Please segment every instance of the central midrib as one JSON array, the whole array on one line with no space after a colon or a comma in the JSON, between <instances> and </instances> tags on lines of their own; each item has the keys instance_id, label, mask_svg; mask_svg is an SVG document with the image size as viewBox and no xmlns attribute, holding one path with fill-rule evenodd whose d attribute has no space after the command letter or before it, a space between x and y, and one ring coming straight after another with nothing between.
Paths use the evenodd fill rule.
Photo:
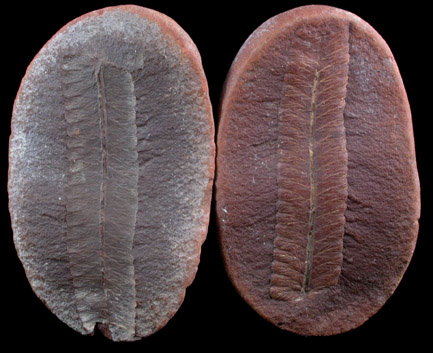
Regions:
<instances>
[{"instance_id":1,"label":"central midrib","mask_svg":"<svg viewBox=\"0 0 433 353\"><path fill-rule=\"evenodd\" d=\"M310 115L309 138L309 173L311 190L310 188L310 204L309 211L308 230L306 252L305 268L302 291L306 293L309 289L313 256L314 229L316 204L317 204L317 192L316 188L317 180L315 164L315 133L317 88L319 81L320 72L316 68L312 90L311 111Z\"/></svg>"},{"instance_id":2,"label":"central midrib","mask_svg":"<svg viewBox=\"0 0 433 353\"><path fill-rule=\"evenodd\" d=\"M95 72L98 92L98 109L101 137L101 156L102 176L100 190L100 199L99 222L99 233L101 241L101 258L102 268L101 270L103 287L105 304L104 306L105 310L103 314L104 319L108 321L108 303L105 273L105 260L106 256L105 243L105 209L107 186L107 143L106 139L107 135L107 123L106 104L105 91L104 76L101 62L98 62Z\"/></svg>"}]
</instances>

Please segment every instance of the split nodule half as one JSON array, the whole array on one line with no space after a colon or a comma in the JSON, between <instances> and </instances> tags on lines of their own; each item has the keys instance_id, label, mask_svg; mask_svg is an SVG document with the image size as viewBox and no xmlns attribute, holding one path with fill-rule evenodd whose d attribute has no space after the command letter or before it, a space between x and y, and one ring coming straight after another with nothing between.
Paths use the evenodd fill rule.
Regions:
<instances>
[{"instance_id":1,"label":"split nodule half","mask_svg":"<svg viewBox=\"0 0 433 353\"><path fill-rule=\"evenodd\" d=\"M108 338L117 341L133 341L149 335L165 325L182 303L186 287L193 281L199 261L201 246L207 234L214 168L214 125L206 80L198 51L189 36L170 18L153 10L135 6L120 6L95 11L78 18L65 26L44 46L29 66L14 104L9 156L9 205L16 249L34 292L58 318L82 334L92 334L96 324Z\"/></svg>"},{"instance_id":2,"label":"split nodule half","mask_svg":"<svg viewBox=\"0 0 433 353\"><path fill-rule=\"evenodd\" d=\"M275 16L258 28L244 44L233 63L226 81L221 103L217 143L216 208L221 246L227 272L238 292L260 315L281 328L304 335L333 335L358 327L377 311L393 293L409 263L416 243L420 210L420 195L410 109L405 90L396 63L388 46L373 28L354 14L328 6L305 6Z\"/></svg>"}]
</instances>

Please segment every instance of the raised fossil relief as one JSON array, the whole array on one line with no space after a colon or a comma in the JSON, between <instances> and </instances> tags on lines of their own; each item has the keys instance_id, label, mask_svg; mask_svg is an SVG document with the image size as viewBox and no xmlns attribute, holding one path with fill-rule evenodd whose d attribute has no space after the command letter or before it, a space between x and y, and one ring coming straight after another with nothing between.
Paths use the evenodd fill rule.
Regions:
<instances>
[{"instance_id":1,"label":"raised fossil relief","mask_svg":"<svg viewBox=\"0 0 433 353\"><path fill-rule=\"evenodd\" d=\"M81 56L63 58L62 68L63 92L65 103L65 116L68 134L66 141L68 158L68 181L65 187L67 232L66 237L71 273L76 293L77 310L86 329L91 330L95 322L108 322L134 332L135 298L134 259L132 251L138 201L138 165L134 83L131 74L126 71L87 56ZM93 284L89 291L89 283Z\"/></svg>"},{"instance_id":2,"label":"raised fossil relief","mask_svg":"<svg viewBox=\"0 0 433 353\"><path fill-rule=\"evenodd\" d=\"M349 27L333 24L320 27L301 27L297 30L288 59L288 72L284 79L285 83L278 118L279 129L277 178L279 189L279 198L277 204L277 219L274 255L271 294L273 298L283 298L293 290L306 292L337 284L341 268L347 191L347 156L343 117L349 59L348 48Z\"/></svg>"},{"instance_id":3,"label":"raised fossil relief","mask_svg":"<svg viewBox=\"0 0 433 353\"><path fill-rule=\"evenodd\" d=\"M209 217L214 165L213 121L207 86L198 51L190 38L173 20L155 11L135 6L120 6L92 12L74 20L57 33L41 50L30 65L23 80L14 105L10 146L9 203L16 248L34 292L60 320L82 334L92 334L96 326L109 338L116 341L133 341L149 335L162 328L175 313L183 301L186 287L193 281L198 265L201 245L206 236Z\"/></svg>"},{"instance_id":4,"label":"raised fossil relief","mask_svg":"<svg viewBox=\"0 0 433 353\"><path fill-rule=\"evenodd\" d=\"M397 66L388 46L373 28L354 14L327 6L305 6L278 15L268 20L251 35L240 50L229 71L222 97L217 142L216 209L222 251L228 275L239 293L260 315L280 328L304 335L333 335L356 328L377 312L396 288L411 258L417 237L420 208L419 186L409 104Z\"/></svg>"}]
</instances>

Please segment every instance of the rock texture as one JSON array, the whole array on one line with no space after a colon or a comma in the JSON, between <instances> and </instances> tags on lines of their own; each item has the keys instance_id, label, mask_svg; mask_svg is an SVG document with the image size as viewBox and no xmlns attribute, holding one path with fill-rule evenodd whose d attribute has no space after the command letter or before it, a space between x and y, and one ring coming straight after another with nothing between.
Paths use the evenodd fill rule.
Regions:
<instances>
[{"instance_id":1,"label":"rock texture","mask_svg":"<svg viewBox=\"0 0 433 353\"><path fill-rule=\"evenodd\" d=\"M283 13L267 21L254 32L241 49L228 74L222 98L217 144L216 207L222 250L228 275L240 294L259 314L279 327L304 335L331 335L350 330L362 324L382 306L396 288L411 258L417 237L420 208L420 196L409 104L398 69L388 46L375 30L357 16L342 10L325 6L306 6Z\"/></svg>"},{"instance_id":2,"label":"rock texture","mask_svg":"<svg viewBox=\"0 0 433 353\"><path fill-rule=\"evenodd\" d=\"M66 25L45 45L31 63L23 80L14 105L10 146L9 203L16 248L30 283L37 296L64 322L80 333L92 334L96 324L106 336L116 341L131 341L150 335L165 325L182 303L186 288L193 280L199 261L201 245L207 233L214 168L214 127L207 85L198 51L188 36L173 20L155 11L135 6L121 6L104 9L87 14Z\"/></svg>"}]
</instances>

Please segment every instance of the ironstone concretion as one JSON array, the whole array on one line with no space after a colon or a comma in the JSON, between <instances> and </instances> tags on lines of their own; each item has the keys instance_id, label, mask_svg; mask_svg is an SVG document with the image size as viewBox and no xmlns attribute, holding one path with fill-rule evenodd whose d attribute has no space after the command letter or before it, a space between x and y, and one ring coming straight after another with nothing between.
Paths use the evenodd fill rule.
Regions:
<instances>
[{"instance_id":1,"label":"ironstone concretion","mask_svg":"<svg viewBox=\"0 0 433 353\"><path fill-rule=\"evenodd\" d=\"M201 246L207 234L214 172L214 126L207 84L198 50L183 29L167 16L150 9L130 5L100 9L82 16L63 27L41 50L30 64L18 92L14 105L9 155L9 203L15 246L33 291L58 318L81 334L92 334L96 325L109 338L115 341L133 341L149 335L163 327L178 309L184 298L186 288L193 281L200 258Z\"/></svg>"},{"instance_id":2,"label":"ironstone concretion","mask_svg":"<svg viewBox=\"0 0 433 353\"><path fill-rule=\"evenodd\" d=\"M354 14L333 7L312 5L298 8L277 15L260 26L242 46L229 71L222 94L217 139L216 209L221 247L227 273L240 295L263 317L277 326L302 335L333 335L358 327L379 310L396 289L412 257L417 237L420 212L420 192L409 103L397 65L387 44L371 26Z\"/></svg>"}]
</instances>

